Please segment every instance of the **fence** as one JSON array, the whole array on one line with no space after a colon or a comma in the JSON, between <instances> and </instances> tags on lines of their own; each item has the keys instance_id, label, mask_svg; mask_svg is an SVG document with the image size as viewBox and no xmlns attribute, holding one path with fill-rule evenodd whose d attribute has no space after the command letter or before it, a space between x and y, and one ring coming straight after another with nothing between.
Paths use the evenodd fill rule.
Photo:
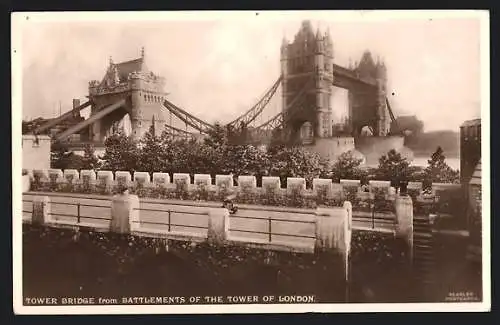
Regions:
<instances>
[{"instance_id":1,"label":"fence","mask_svg":"<svg viewBox=\"0 0 500 325\"><path fill-rule=\"evenodd\" d=\"M232 241L245 241L302 247L313 247L316 240L316 224L314 211L303 212L304 209L290 209L287 214L285 209L263 210L254 210L246 208L239 210L237 214L229 216L228 239ZM208 230L208 207L214 207L213 203L197 206L182 205L174 202L141 201L139 206L140 216L139 220L134 222L141 224L138 230L139 234L167 237L171 235L175 237L181 235L196 239L206 239ZM107 198L84 198L77 196L51 194L50 208L48 212L50 223L55 226L86 227L93 227L102 230L109 227L111 219L111 200ZM29 193L24 196L32 196L32 200L23 198L23 205L29 204L23 210L23 220L30 220L33 213L33 198L40 195ZM280 218L276 214L289 216Z\"/></svg>"}]
</instances>

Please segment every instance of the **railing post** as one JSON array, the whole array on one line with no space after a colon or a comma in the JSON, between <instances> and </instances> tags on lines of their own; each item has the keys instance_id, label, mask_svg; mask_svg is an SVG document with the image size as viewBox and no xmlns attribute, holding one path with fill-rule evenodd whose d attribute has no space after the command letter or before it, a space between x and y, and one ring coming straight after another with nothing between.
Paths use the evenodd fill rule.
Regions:
<instances>
[{"instance_id":1,"label":"railing post","mask_svg":"<svg viewBox=\"0 0 500 325\"><path fill-rule=\"evenodd\" d=\"M49 222L50 220L51 206L50 202L50 198L47 196L36 196L33 200L33 206L32 223L37 224L44 224Z\"/></svg>"},{"instance_id":2,"label":"railing post","mask_svg":"<svg viewBox=\"0 0 500 325\"><path fill-rule=\"evenodd\" d=\"M171 210L168 210L168 230L170 233L171 229Z\"/></svg>"},{"instance_id":3,"label":"railing post","mask_svg":"<svg viewBox=\"0 0 500 325\"><path fill-rule=\"evenodd\" d=\"M396 237L403 238L407 244L410 254L410 260L412 260L413 246L413 203L411 197L407 195L405 196L398 195L395 201L396 221Z\"/></svg>"},{"instance_id":4,"label":"railing post","mask_svg":"<svg viewBox=\"0 0 500 325\"><path fill-rule=\"evenodd\" d=\"M209 243L222 244L226 241L229 230L229 210L225 208L210 208L208 212L208 230L207 235Z\"/></svg>"},{"instance_id":5,"label":"railing post","mask_svg":"<svg viewBox=\"0 0 500 325\"><path fill-rule=\"evenodd\" d=\"M270 216L268 219L268 225L269 239L269 243L273 242L272 241L272 221Z\"/></svg>"},{"instance_id":6,"label":"railing post","mask_svg":"<svg viewBox=\"0 0 500 325\"><path fill-rule=\"evenodd\" d=\"M80 202L78 202L77 205L77 221L79 224L81 220L80 217Z\"/></svg>"},{"instance_id":7,"label":"railing post","mask_svg":"<svg viewBox=\"0 0 500 325\"><path fill-rule=\"evenodd\" d=\"M139 199L137 195L124 194L120 194L114 196L111 203L111 216L110 231L123 234L127 234L139 228L138 221L139 223Z\"/></svg>"},{"instance_id":8,"label":"railing post","mask_svg":"<svg viewBox=\"0 0 500 325\"><path fill-rule=\"evenodd\" d=\"M375 229L375 204L374 200L371 204L372 216L372 229Z\"/></svg>"}]
</instances>

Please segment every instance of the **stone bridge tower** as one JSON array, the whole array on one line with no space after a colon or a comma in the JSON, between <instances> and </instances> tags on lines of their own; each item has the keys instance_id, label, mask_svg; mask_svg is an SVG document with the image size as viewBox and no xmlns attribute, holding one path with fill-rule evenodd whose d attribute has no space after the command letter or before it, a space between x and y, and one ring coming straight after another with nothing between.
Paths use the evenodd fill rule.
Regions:
<instances>
[{"instance_id":1,"label":"stone bridge tower","mask_svg":"<svg viewBox=\"0 0 500 325\"><path fill-rule=\"evenodd\" d=\"M282 110L284 114L284 125L287 133L292 141L296 141L300 139L305 143L319 137L330 137L332 133L332 109L331 105L332 87L332 81L333 45L328 31L322 35L318 29L315 34L310 21L304 21L299 31L291 43L284 38L281 47L281 72L283 77L282 88ZM294 100L304 87L305 87L303 95L300 100Z\"/></svg>"},{"instance_id":2,"label":"stone bridge tower","mask_svg":"<svg viewBox=\"0 0 500 325\"><path fill-rule=\"evenodd\" d=\"M349 89L349 119L354 136L359 136L363 127L367 126L371 131L374 136L385 136L389 134L391 121L386 103L387 87L387 69L384 62L379 59L375 62L370 51L365 51L359 63L356 63L354 67L348 67L354 71L359 78L375 81L376 87L372 88L355 87Z\"/></svg>"},{"instance_id":3,"label":"stone bridge tower","mask_svg":"<svg viewBox=\"0 0 500 325\"><path fill-rule=\"evenodd\" d=\"M121 127L135 139L141 138L154 122L156 134L162 131L165 124L163 102L167 94L164 90L164 79L150 71L146 65L144 49L142 49L141 58L115 64L111 58L106 73L101 81L90 81L89 86L89 98L92 102L90 118L101 111L121 100L125 100L125 104L93 122L89 127L89 137L92 142L103 142L105 138Z\"/></svg>"}]
</instances>

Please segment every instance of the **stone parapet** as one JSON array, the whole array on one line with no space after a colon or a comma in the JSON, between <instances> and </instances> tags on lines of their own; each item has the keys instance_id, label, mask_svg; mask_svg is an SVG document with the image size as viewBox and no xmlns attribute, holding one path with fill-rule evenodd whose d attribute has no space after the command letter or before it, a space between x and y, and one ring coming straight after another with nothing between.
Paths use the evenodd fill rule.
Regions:
<instances>
[{"instance_id":1,"label":"stone parapet","mask_svg":"<svg viewBox=\"0 0 500 325\"><path fill-rule=\"evenodd\" d=\"M132 185L130 172L126 171L116 171L115 174L115 178L117 185L126 186L128 186L127 187Z\"/></svg>"},{"instance_id":2,"label":"stone parapet","mask_svg":"<svg viewBox=\"0 0 500 325\"><path fill-rule=\"evenodd\" d=\"M167 184L171 183L170 180L170 176L168 173L164 173L157 172L153 173L153 184L157 186L163 187L167 187Z\"/></svg>"},{"instance_id":3,"label":"stone parapet","mask_svg":"<svg viewBox=\"0 0 500 325\"><path fill-rule=\"evenodd\" d=\"M134 183L139 184L145 185L146 187L149 183L150 185L150 174L147 172L134 172Z\"/></svg>"}]
</instances>

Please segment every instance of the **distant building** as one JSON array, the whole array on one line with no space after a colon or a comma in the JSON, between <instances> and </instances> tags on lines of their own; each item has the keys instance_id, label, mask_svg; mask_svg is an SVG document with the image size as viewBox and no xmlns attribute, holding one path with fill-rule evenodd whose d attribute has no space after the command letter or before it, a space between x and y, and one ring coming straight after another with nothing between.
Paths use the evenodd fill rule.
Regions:
<instances>
[{"instance_id":1,"label":"distant building","mask_svg":"<svg viewBox=\"0 0 500 325\"><path fill-rule=\"evenodd\" d=\"M462 184L468 183L481 157L481 119L475 119L473 120L465 121L460 128L460 179Z\"/></svg>"},{"instance_id":2,"label":"distant building","mask_svg":"<svg viewBox=\"0 0 500 325\"><path fill-rule=\"evenodd\" d=\"M468 254L469 258L476 261L481 261L482 217L482 175L481 152L481 119L465 121L460 128L460 176L461 180L467 200L467 216L470 242Z\"/></svg>"}]
</instances>

